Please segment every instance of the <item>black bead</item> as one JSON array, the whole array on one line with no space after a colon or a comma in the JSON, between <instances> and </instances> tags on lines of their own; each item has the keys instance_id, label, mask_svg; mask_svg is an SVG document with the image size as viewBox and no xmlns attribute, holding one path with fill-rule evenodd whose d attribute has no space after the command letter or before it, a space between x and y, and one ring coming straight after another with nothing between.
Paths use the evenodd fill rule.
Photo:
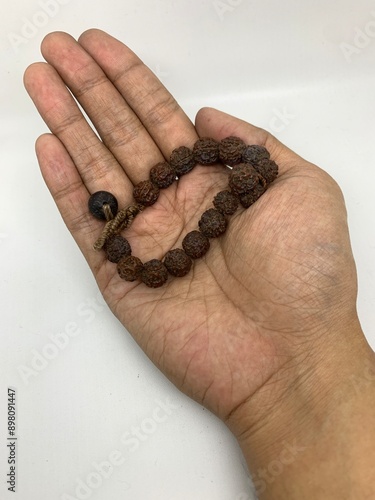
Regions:
<instances>
[{"instance_id":1,"label":"black bead","mask_svg":"<svg viewBox=\"0 0 375 500\"><path fill-rule=\"evenodd\" d=\"M118 203L116 198L110 193L106 191L98 191L90 196L88 203L88 207L91 214L98 219L102 220L106 220L105 212L102 207L107 204L110 208L113 216L117 215L118 207Z\"/></svg>"}]
</instances>

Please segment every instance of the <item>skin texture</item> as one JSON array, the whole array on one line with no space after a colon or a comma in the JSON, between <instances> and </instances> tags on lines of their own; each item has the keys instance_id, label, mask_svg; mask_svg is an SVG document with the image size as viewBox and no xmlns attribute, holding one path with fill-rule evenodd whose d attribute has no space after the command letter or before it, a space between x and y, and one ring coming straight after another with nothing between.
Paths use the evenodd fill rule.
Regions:
<instances>
[{"instance_id":1,"label":"skin texture","mask_svg":"<svg viewBox=\"0 0 375 500\"><path fill-rule=\"evenodd\" d=\"M253 475L283 451L286 441L303 443L304 452L278 474L262 480L257 493L263 498L319 498L319 485L327 478L324 498L351 498L347 484L329 481L330 470L344 476L345 467L360 460L364 447L354 450L361 441L355 421L361 413L361 422L371 419L370 402L374 400L373 381L359 391L349 382L352 376L366 380L363 366L373 369L374 358L360 328L356 308L356 272L349 239L344 201L339 187L327 173L297 155L264 130L208 107L199 111L193 124L162 84L128 47L100 30L88 30L77 41L65 33L52 33L43 40L42 53L47 63L34 63L25 72L25 87L51 132L37 139L36 151L42 174L67 227L83 253L110 308L152 360L182 391L207 407L228 425L241 445ZM249 144L265 145L279 166L280 175L267 192L248 210L239 207L223 237L211 241L211 248L204 258L195 261L191 272L185 277L172 279L160 289L149 289L140 282L127 283L118 278L116 266L106 260L103 252L95 252L91 247L104 226L87 212L87 200L94 191L107 190L117 196L120 208L132 202L133 185L148 178L150 167L169 158L172 149L182 145L191 147L200 136L220 140L234 134ZM221 165L196 168L160 194L157 202L143 211L125 233L135 254L144 261L162 258L168 250L180 246L186 232L196 229L201 213L212 206L213 195L227 186L228 176ZM342 450L340 465L332 455L344 428L354 444ZM103 141L92 131L66 86L83 107ZM357 474L356 498L365 498ZM323 455L327 463L324 469L310 467L313 462L320 463Z\"/></svg>"}]
</instances>

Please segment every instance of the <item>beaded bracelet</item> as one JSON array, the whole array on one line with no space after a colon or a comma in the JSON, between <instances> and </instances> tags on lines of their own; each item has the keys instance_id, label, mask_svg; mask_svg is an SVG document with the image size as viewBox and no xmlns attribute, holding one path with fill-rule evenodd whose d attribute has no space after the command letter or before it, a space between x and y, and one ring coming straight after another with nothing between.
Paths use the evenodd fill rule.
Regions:
<instances>
[{"instance_id":1,"label":"beaded bracelet","mask_svg":"<svg viewBox=\"0 0 375 500\"><path fill-rule=\"evenodd\" d=\"M117 264L118 276L127 281L140 280L149 287L158 288L166 282L169 276L182 277L189 273L194 259L202 258L210 248L210 239L218 237L225 232L228 224L227 217L235 213L240 204L246 209L256 202L278 175L278 167L265 147L256 145L248 145L238 137L230 136L218 142L211 138L201 138L194 145L193 149L183 146L173 150L169 162L160 162L151 168L149 180L142 181L134 186L133 195L136 203L119 211L116 198L109 192L99 191L91 195L88 204L90 213L98 219L107 221L104 230L94 245L95 250L104 249L108 260ZM167 252L163 260L153 259L144 263L137 257L133 256L130 244L120 233L130 226L137 214L156 202L162 189L168 188L173 182L189 172L198 164L207 166L220 163L230 168L228 189L218 192L213 200L214 208L210 208L203 213L198 223L198 229L187 233L182 242L182 248L173 249Z\"/></svg>"}]
</instances>

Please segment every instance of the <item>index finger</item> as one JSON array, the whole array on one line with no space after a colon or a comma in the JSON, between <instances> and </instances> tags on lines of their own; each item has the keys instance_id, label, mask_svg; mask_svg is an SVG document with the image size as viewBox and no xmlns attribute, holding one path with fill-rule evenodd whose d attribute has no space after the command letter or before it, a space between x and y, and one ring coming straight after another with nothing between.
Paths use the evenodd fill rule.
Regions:
<instances>
[{"instance_id":1,"label":"index finger","mask_svg":"<svg viewBox=\"0 0 375 500\"><path fill-rule=\"evenodd\" d=\"M118 40L98 29L92 29L83 33L78 40L81 45L99 65L123 96L126 101L143 124L162 152L165 158L169 158L171 151L180 145L192 146L198 137L194 125L178 104L177 102L152 71L142 62L140 58L125 45Z\"/></svg>"}]
</instances>

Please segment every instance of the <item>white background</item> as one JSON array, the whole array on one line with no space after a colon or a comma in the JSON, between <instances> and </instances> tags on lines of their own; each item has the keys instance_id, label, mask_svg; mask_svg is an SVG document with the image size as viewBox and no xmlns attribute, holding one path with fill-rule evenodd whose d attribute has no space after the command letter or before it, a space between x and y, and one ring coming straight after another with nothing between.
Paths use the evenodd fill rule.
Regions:
<instances>
[{"instance_id":1,"label":"white background","mask_svg":"<svg viewBox=\"0 0 375 500\"><path fill-rule=\"evenodd\" d=\"M233 437L213 415L178 392L154 367L100 299L94 279L64 225L41 178L34 153L34 140L46 129L23 88L21 75L28 64L41 59L39 48L43 36L52 30L65 30L76 36L89 27L103 28L129 45L159 76L192 118L201 106L212 105L272 131L282 141L303 156L325 169L339 182L346 199L352 243L358 269L359 291L358 306L362 325L370 343L375 346L374 320L375 276L375 214L374 109L375 87L375 7L372 1L279 0L94 0L46 1L48 15L37 0L2 1L0 21L1 162L0 193L0 336L0 499L61 500L88 498L95 500L248 500L253 498L244 461ZM18 402L18 490L15 495L6 490L6 387L16 387ZM95 474L95 465L107 460L116 449L123 462L104 476ZM76 332L57 353L47 350L53 336ZM38 352L56 356L34 369ZM91 490L76 490L80 480L91 483ZM34 370L32 375L22 377L23 366ZM128 439L139 426L142 438ZM161 404L170 404L169 414L157 409Z\"/></svg>"}]
</instances>

